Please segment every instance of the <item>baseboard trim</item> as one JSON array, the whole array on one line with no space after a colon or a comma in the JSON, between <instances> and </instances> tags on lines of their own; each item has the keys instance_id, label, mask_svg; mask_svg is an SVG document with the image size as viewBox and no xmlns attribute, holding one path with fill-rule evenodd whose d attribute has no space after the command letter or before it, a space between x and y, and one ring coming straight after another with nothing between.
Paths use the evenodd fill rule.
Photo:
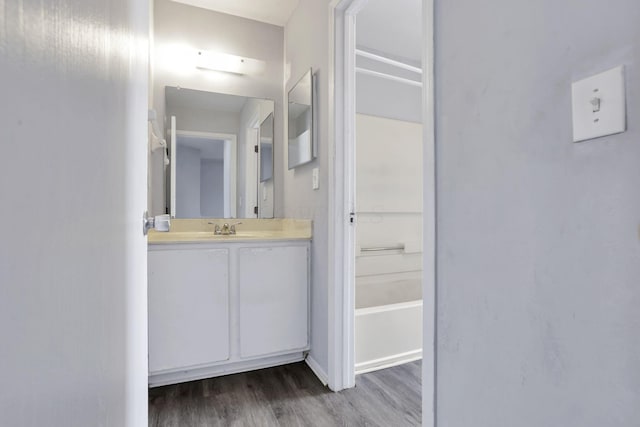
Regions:
<instances>
[{"instance_id":1,"label":"baseboard trim","mask_svg":"<svg viewBox=\"0 0 640 427\"><path fill-rule=\"evenodd\" d=\"M297 352L299 353L288 354L268 357L245 361L221 364L216 366L203 367L192 369L186 369L182 371L165 373L158 373L150 375L148 379L149 388L178 383L209 378L277 366L298 362L304 360L304 352Z\"/></svg>"},{"instance_id":2,"label":"baseboard trim","mask_svg":"<svg viewBox=\"0 0 640 427\"><path fill-rule=\"evenodd\" d=\"M368 361L356 364L355 371L356 375L392 367L422 359L422 349L412 351L378 359Z\"/></svg>"},{"instance_id":3,"label":"baseboard trim","mask_svg":"<svg viewBox=\"0 0 640 427\"><path fill-rule=\"evenodd\" d=\"M306 363L312 371L325 387L328 383L328 376L317 362L309 354L305 360Z\"/></svg>"}]
</instances>

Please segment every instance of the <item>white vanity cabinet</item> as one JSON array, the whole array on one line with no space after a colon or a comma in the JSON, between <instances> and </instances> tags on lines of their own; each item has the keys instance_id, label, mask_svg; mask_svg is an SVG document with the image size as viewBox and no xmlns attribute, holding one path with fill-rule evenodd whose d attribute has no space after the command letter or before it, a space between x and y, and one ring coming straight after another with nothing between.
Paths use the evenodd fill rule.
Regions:
<instances>
[{"instance_id":1,"label":"white vanity cabinet","mask_svg":"<svg viewBox=\"0 0 640 427\"><path fill-rule=\"evenodd\" d=\"M156 386L232 373L303 360L309 344L309 240L283 240L265 241L239 241L149 244L148 270L149 284L149 385Z\"/></svg>"},{"instance_id":2,"label":"white vanity cabinet","mask_svg":"<svg viewBox=\"0 0 640 427\"><path fill-rule=\"evenodd\" d=\"M240 356L244 358L270 354L307 347L308 342L308 325L306 321L308 310L308 287L300 285L308 281L307 252L303 247L287 246L283 247L242 248L238 251L239 265L239 318Z\"/></svg>"},{"instance_id":3,"label":"white vanity cabinet","mask_svg":"<svg viewBox=\"0 0 640 427\"><path fill-rule=\"evenodd\" d=\"M150 251L148 257L149 347L149 373L206 365L230 359L229 311L229 249L177 249Z\"/></svg>"}]
</instances>

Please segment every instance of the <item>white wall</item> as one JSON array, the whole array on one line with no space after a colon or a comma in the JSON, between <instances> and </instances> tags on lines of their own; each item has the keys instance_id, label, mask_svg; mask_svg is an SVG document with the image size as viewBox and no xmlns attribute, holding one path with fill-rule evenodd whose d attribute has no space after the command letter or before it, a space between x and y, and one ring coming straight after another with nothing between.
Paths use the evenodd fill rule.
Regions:
<instances>
[{"instance_id":1,"label":"white wall","mask_svg":"<svg viewBox=\"0 0 640 427\"><path fill-rule=\"evenodd\" d=\"M2 237L0 241L0 403L0 426L147 426L146 240L141 233L141 218L146 205L147 102L148 96L148 5L146 1L58 0L35 2L5 0L0 5L0 94L0 137L4 162L0 172L0 184Z\"/></svg>"},{"instance_id":2,"label":"white wall","mask_svg":"<svg viewBox=\"0 0 640 427\"><path fill-rule=\"evenodd\" d=\"M629 427L640 425L640 129L640 3L635 0L529 1L497 0L488 5L474 0L437 1L436 6L436 103L438 231L437 425L456 427L536 426ZM578 144L572 143L570 83L620 64L626 64L628 132Z\"/></svg>"},{"instance_id":3,"label":"white wall","mask_svg":"<svg viewBox=\"0 0 640 427\"><path fill-rule=\"evenodd\" d=\"M313 219L311 294L311 350L310 355L324 371L328 372L328 218L328 169L329 165L328 146L328 97L329 93L328 80L328 22L329 0L300 0L300 4L285 27L285 60L287 72L285 86L285 93L289 91L304 73L311 67L317 75L318 110L316 116L318 123L318 158L310 163L284 173L284 213L286 217ZM275 171L286 170L287 160L286 150L279 150L275 149ZM312 170L315 166L319 168L319 190L312 190ZM277 180L275 188L280 188Z\"/></svg>"},{"instance_id":4,"label":"white wall","mask_svg":"<svg viewBox=\"0 0 640 427\"><path fill-rule=\"evenodd\" d=\"M283 139L282 95L283 87L283 28L276 26L177 3L169 0L156 0L154 15L155 38L154 59L153 106L158 112L158 118L163 119L165 101L164 86L178 86L191 89L271 99L275 101L275 131L276 153L283 153ZM246 76L196 69L194 60L197 50L213 50L266 61L265 71L260 75ZM153 212L164 213L165 206L162 173L162 160L160 151L152 157ZM282 188L284 165L276 162L275 169L276 173L275 180L276 188ZM276 195L276 216L283 216L282 198ZM281 162L282 155L276 154L277 162Z\"/></svg>"}]
</instances>

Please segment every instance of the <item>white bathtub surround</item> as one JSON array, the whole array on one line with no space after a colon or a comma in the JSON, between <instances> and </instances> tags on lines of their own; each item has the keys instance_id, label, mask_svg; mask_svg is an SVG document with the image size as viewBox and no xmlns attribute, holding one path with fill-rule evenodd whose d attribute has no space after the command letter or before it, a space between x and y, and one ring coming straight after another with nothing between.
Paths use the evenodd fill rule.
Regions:
<instances>
[{"instance_id":1,"label":"white bathtub surround","mask_svg":"<svg viewBox=\"0 0 640 427\"><path fill-rule=\"evenodd\" d=\"M422 288L420 272L409 272L405 273L383 274L361 277L356 280L355 341L355 370L357 374L385 368L421 359L422 355Z\"/></svg>"},{"instance_id":2,"label":"white bathtub surround","mask_svg":"<svg viewBox=\"0 0 640 427\"><path fill-rule=\"evenodd\" d=\"M356 251L355 372L361 373L384 368L420 359L422 354L422 189L419 184L422 171L422 125L415 123L358 114L356 118L357 134L357 209L358 213Z\"/></svg>"},{"instance_id":3,"label":"white bathtub surround","mask_svg":"<svg viewBox=\"0 0 640 427\"><path fill-rule=\"evenodd\" d=\"M356 285L356 310L365 309L384 306L392 304L398 304L422 300L421 275L420 271L386 274L378 274L370 276L362 276L357 278Z\"/></svg>"},{"instance_id":4,"label":"white bathtub surround","mask_svg":"<svg viewBox=\"0 0 640 427\"><path fill-rule=\"evenodd\" d=\"M422 359L422 300L415 301L361 309L356 309L356 338L355 342L356 350L356 357L355 372L359 374L390 367Z\"/></svg>"}]
</instances>

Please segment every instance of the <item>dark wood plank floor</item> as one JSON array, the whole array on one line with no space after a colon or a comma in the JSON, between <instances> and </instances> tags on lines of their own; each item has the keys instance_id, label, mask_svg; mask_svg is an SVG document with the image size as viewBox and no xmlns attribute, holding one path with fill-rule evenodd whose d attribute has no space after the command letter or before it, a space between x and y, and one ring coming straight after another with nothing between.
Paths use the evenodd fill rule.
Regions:
<instances>
[{"instance_id":1,"label":"dark wood plank floor","mask_svg":"<svg viewBox=\"0 0 640 427\"><path fill-rule=\"evenodd\" d=\"M323 386L304 363L299 363L245 373L151 389L149 393L149 426L178 426L182 427L211 426L263 427L276 426L376 426L385 427L418 426L421 422L421 366L419 361L357 376L355 388L336 393Z\"/></svg>"}]
</instances>

